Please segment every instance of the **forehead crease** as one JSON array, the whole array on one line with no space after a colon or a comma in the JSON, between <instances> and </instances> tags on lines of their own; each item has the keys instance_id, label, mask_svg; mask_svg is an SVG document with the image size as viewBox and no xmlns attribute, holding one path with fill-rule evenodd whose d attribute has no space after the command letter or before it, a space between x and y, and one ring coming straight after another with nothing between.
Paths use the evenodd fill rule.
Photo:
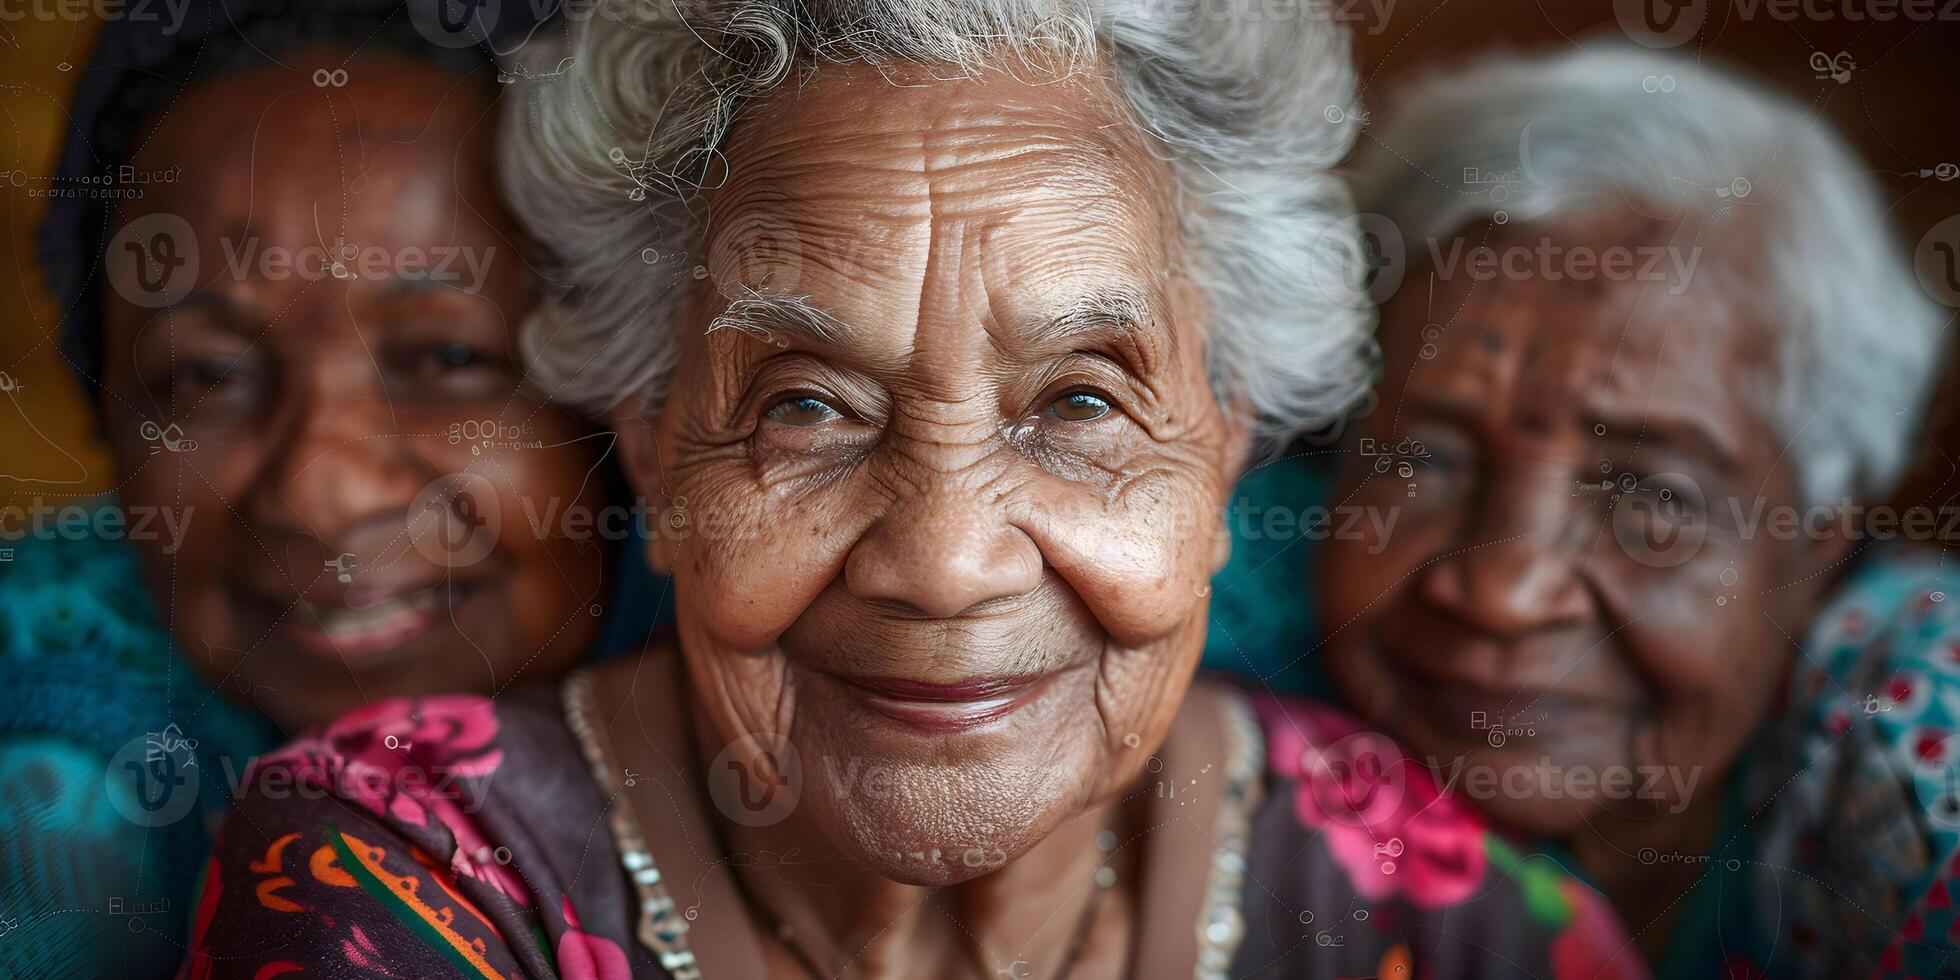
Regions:
<instances>
[{"instance_id":1,"label":"forehead crease","mask_svg":"<svg viewBox=\"0 0 1960 980\"><path fill-rule=\"evenodd\" d=\"M789 138L767 151L735 158L737 170L721 199L724 211L730 215L753 208L769 208L786 217L843 219L839 212L873 218L964 217L997 213L1005 196L1024 195L1015 206L1074 211L1085 200L1127 206L1136 189L1150 186L1137 165L1111 150L1082 145L1081 139L1037 137L1015 127L993 127L985 137L970 133L890 134L888 146L874 146L871 141L830 139L806 152ZM1062 190L1088 191L1065 205L1053 193Z\"/></svg>"}]
</instances>

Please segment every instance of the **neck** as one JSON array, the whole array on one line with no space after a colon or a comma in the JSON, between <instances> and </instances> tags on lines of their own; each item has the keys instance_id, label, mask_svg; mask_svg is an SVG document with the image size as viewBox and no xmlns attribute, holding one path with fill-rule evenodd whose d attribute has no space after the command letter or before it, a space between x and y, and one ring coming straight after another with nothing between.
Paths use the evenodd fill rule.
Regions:
<instances>
[{"instance_id":1,"label":"neck","mask_svg":"<svg viewBox=\"0 0 1960 980\"><path fill-rule=\"evenodd\" d=\"M772 935L807 968L826 976L887 976L952 975L1058 977L1080 955L1090 916L1106 920L1113 905L1126 907L1133 901L1118 881L1120 896L1102 895L1093 878L1106 857L1094 839L1105 828L1124 836L1119 807L1106 806L1069 819L1030 850L997 870L961 883L939 886L905 884L860 868L847 859L831 854L797 865L736 861L735 871L759 931ZM779 837L770 832L724 823L722 829L732 854L754 853ZM797 834L802 842L822 838Z\"/></svg>"},{"instance_id":2,"label":"neck","mask_svg":"<svg viewBox=\"0 0 1960 980\"><path fill-rule=\"evenodd\" d=\"M1710 865L1721 857L1708 854L1719 827L1722 804L1719 793L1701 794L1679 813L1617 817L1608 821L1592 821L1587 831L1569 843L1572 853L1609 899L1651 963L1660 961L1682 910L1684 896L1707 872L1727 873Z\"/></svg>"},{"instance_id":3,"label":"neck","mask_svg":"<svg viewBox=\"0 0 1960 980\"><path fill-rule=\"evenodd\" d=\"M994 871L951 885L910 884L885 877L829 846L803 806L781 823L761 828L747 827L713 814L740 891L748 897L753 925L805 969L826 976L903 976L1060 977L1093 945L1106 948L1131 918L1119 912L1135 907L1135 877L1123 854L1112 858L1096 841L1105 829L1127 840L1145 825L1140 815L1150 796L1140 792L1119 795L1118 802L1095 807L1068 818L1033 847ZM1096 874L1106 863L1118 871L1115 885L1106 889L1096 884ZM925 853L921 860L958 866L964 854Z\"/></svg>"}]
</instances>

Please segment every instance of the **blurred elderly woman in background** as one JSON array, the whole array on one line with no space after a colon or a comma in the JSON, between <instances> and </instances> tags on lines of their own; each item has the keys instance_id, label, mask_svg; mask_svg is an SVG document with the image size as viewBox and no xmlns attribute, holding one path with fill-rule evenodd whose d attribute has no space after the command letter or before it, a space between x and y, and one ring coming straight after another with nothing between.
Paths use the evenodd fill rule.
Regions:
<instances>
[{"instance_id":1,"label":"blurred elderly woman in background","mask_svg":"<svg viewBox=\"0 0 1960 980\"><path fill-rule=\"evenodd\" d=\"M1493 61L1424 82L1390 105L1365 170L1367 223L1390 260L1376 271L1385 371L1378 409L1356 430L1342 490L1356 504L1404 510L1390 541L1331 541L1320 565L1328 667L1345 700L1430 761L1507 829L1566 847L1651 953L1674 941L1661 973L1712 976L1711 956L1748 950L1773 974L1826 962L1786 933L1751 948L1741 916L1716 913L1718 899L1741 900L1772 922L1807 875L1799 867L1753 892L1743 872L1792 766L1771 752L1798 644L1857 534L1839 503L1882 501L1900 475L1941 353L1943 316L1914 283L1865 165L1800 102L1724 70L1649 51L1615 49ZM1779 535L1772 522L1815 510L1832 516Z\"/></svg>"},{"instance_id":2,"label":"blurred elderly woman in background","mask_svg":"<svg viewBox=\"0 0 1960 980\"><path fill-rule=\"evenodd\" d=\"M561 306L530 326L527 350L552 387L612 413L632 480L669 507L651 559L675 578L678 641L543 690L394 702L346 717L259 766L211 871L189 972L249 975L279 964L545 976L1002 976L1485 975L1494 968L1557 977L1637 975L1642 968L1600 898L1544 862L1523 860L1419 770L1379 768L1393 748L1332 710L1192 681L1205 631L1209 575L1224 559L1219 511L1252 444L1282 438L1345 410L1368 381L1366 317L1325 298L1360 277L1336 231L1348 201L1328 171L1351 141L1352 78L1343 36L1320 17L1272 21L1144 4L858 2L601 5L566 58L553 52L506 131L510 195L565 277ZM335 793L272 793L273 775Z\"/></svg>"},{"instance_id":3,"label":"blurred elderly woman in background","mask_svg":"<svg viewBox=\"0 0 1960 980\"><path fill-rule=\"evenodd\" d=\"M457 690L495 691L519 678L553 679L593 652L642 646L651 619L615 600L638 557L519 517L599 510L619 485L592 420L546 405L519 367L516 332L538 295L492 173L498 65L475 44L436 45L436 0L172 0L170 17L109 15L82 70L40 240L44 271L61 310L62 352L93 404L113 469L96 533L24 540L0 578L0 786L0 909L22 926L0 942L0 975L145 975L166 970L184 941L179 914L131 918L89 910L166 907L180 914L206 861L207 817L224 809L226 780L261 750L376 698ZM520 37L552 6L513 2L495 22ZM457 513L447 480L498 491Z\"/></svg>"}]
</instances>

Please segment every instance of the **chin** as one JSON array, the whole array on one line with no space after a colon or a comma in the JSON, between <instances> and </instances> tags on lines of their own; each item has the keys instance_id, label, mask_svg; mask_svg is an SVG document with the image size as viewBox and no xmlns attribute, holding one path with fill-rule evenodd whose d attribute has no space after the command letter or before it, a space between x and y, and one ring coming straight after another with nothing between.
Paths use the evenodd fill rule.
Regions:
<instances>
[{"instance_id":1,"label":"chin","mask_svg":"<svg viewBox=\"0 0 1960 980\"><path fill-rule=\"evenodd\" d=\"M893 754L871 750L862 742L825 740L802 753L802 792L798 809L842 857L860 863L892 881L925 886L953 885L989 874L1021 856L1082 808L1087 796L1066 759L1047 758L1044 766L1011 753L996 766L976 766L957 758Z\"/></svg>"},{"instance_id":2,"label":"chin","mask_svg":"<svg viewBox=\"0 0 1960 980\"><path fill-rule=\"evenodd\" d=\"M951 774L905 773L893 779L893 792L883 799L830 798L825 790L812 803L812 814L827 839L844 854L891 880L913 885L942 886L957 884L997 871L1029 850L1067 817L1069 808L1057 800L1035 797L1047 787L983 786Z\"/></svg>"},{"instance_id":3,"label":"chin","mask_svg":"<svg viewBox=\"0 0 1960 980\"><path fill-rule=\"evenodd\" d=\"M1476 802L1493 821L1505 829L1529 838L1567 839L1582 832L1587 828L1587 807L1568 802L1498 798Z\"/></svg>"}]
</instances>

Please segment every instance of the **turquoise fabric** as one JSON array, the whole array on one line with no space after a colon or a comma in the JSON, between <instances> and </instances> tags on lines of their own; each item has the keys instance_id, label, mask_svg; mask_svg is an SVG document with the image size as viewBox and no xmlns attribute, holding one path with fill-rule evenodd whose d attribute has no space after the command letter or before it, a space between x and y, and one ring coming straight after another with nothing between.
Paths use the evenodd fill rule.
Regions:
<instances>
[{"instance_id":1,"label":"turquoise fabric","mask_svg":"<svg viewBox=\"0 0 1960 980\"><path fill-rule=\"evenodd\" d=\"M190 897L208 849L207 828L224 809L227 792L222 757L235 767L277 741L276 730L209 691L173 654L139 578L131 545L119 539L57 536L1 542L12 558L0 564L0 761L0 976L167 976L180 956ZM169 742L169 755L148 766L152 733ZM131 763L170 782L135 785ZM155 811L134 802L134 792L145 791Z\"/></svg>"},{"instance_id":2,"label":"turquoise fabric","mask_svg":"<svg viewBox=\"0 0 1960 980\"><path fill-rule=\"evenodd\" d=\"M1299 516L1327 503L1330 483L1325 460L1332 458L1328 451L1302 451L1255 467L1239 483L1225 517L1232 536L1232 557L1213 578L1209 628L1202 666L1251 678L1278 693L1309 695L1326 701L1334 698L1317 655L1313 556L1317 539L1329 533L1329 529L1298 528ZM1287 520L1270 523L1265 518L1274 507L1290 511Z\"/></svg>"}]
</instances>

